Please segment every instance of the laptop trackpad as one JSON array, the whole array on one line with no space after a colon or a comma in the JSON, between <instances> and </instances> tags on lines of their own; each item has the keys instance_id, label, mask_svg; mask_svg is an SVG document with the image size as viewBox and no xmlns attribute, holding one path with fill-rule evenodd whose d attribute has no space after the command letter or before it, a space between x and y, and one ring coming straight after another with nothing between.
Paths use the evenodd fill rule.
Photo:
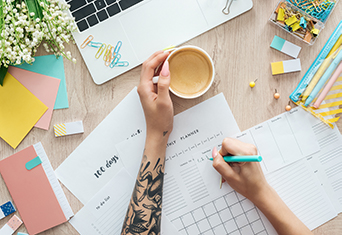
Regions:
<instances>
[{"instance_id":1,"label":"laptop trackpad","mask_svg":"<svg viewBox=\"0 0 342 235\"><path fill-rule=\"evenodd\" d=\"M206 31L208 27L207 23L196 0L153 0L148 2L139 4L137 7L123 14L120 18L121 23L136 54L139 60L143 61L149 57L154 52L162 49L171 45L178 45Z\"/></svg>"}]
</instances>

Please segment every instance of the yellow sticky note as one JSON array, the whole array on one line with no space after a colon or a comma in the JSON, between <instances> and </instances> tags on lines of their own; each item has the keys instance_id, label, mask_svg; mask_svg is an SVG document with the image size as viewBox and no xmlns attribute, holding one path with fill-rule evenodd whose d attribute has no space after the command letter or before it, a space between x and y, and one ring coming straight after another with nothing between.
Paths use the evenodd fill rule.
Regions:
<instances>
[{"instance_id":1,"label":"yellow sticky note","mask_svg":"<svg viewBox=\"0 0 342 235\"><path fill-rule=\"evenodd\" d=\"M285 12L283 8L279 8L278 13L277 20L280 21L284 21Z\"/></svg>"},{"instance_id":2,"label":"yellow sticky note","mask_svg":"<svg viewBox=\"0 0 342 235\"><path fill-rule=\"evenodd\" d=\"M292 15L294 16L292 16L289 18L285 20L286 25L290 26L295 23L298 22L298 18L297 20L296 16Z\"/></svg>"},{"instance_id":3,"label":"yellow sticky note","mask_svg":"<svg viewBox=\"0 0 342 235\"><path fill-rule=\"evenodd\" d=\"M278 74L282 74L284 73L284 69L283 62L281 61L279 62L277 62L271 63L272 73L274 75Z\"/></svg>"},{"instance_id":4,"label":"yellow sticky note","mask_svg":"<svg viewBox=\"0 0 342 235\"><path fill-rule=\"evenodd\" d=\"M15 149L27 134L46 111L49 108L45 105L19 82L14 78L11 74L7 73L4 79L3 86L0 86L0 137L3 139L11 146Z\"/></svg>"}]
</instances>

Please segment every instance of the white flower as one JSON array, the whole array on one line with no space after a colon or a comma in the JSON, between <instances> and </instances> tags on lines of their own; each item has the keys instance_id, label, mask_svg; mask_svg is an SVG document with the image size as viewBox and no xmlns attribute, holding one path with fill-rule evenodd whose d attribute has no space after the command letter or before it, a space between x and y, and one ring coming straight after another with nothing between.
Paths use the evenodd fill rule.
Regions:
<instances>
[{"instance_id":1,"label":"white flower","mask_svg":"<svg viewBox=\"0 0 342 235\"><path fill-rule=\"evenodd\" d=\"M77 62L75 58L74 59L73 57L72 62L76 64L76 62Z\"/></svg>"}]
</instances>

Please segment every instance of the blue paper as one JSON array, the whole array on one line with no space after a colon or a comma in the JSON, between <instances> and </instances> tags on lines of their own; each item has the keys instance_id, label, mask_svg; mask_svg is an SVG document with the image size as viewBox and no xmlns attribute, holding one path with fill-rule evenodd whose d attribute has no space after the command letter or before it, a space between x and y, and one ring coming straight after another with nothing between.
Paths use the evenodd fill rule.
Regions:
<instances>
[{"instance_id":1,"label":"blue paper","mask_svg":"<svg viewBox=\"0 0 342 235\"><path fill-rule=\"evenodd\" d=\"M68 98L67 93L65 77L64 68L63 57L59 56L58 60L55 55L49 55L45 56L39 56L35 57L35 60L32 65L25 63L15 66L16 67L33 72L37 73L56 78L61 80L56 99L54 109L60 109L69 108Z\"/></svg>"}]
</instances>

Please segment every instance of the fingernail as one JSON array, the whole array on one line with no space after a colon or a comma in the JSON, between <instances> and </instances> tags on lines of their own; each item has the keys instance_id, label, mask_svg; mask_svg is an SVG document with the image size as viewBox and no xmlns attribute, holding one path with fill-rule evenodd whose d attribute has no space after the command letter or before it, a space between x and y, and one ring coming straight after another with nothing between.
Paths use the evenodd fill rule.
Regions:
<instances>
[{"instance_id":1,"label":"fingernail","mask_svg":"<svg viewBox=\"0 0 342 235\"><path fill-rule=\"evenodd\" d=\"M217 155L217 150L215 146L212 151L212 158L214 159Z\"/></svg>"},{"instance_id":2,"label":"fingernail","mask_svg":"<svg viewBox=\"0 0 342 235\"><path fill-rule=\"evenodd\" d=\"M170 73L169 69L169 65L168 61L165 61L164 63L160 74L164 77L168 77Z\"/></svg>"}]
</instances>

